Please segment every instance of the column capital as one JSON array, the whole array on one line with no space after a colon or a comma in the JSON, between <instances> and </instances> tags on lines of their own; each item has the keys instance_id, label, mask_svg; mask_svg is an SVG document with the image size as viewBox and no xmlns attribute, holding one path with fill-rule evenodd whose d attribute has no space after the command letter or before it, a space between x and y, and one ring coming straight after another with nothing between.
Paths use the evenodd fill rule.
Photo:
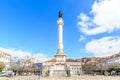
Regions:
<instances>
[{"instance_id":1,"label":"column capital","mask_svg":"<svg viewBox=\"0 0 120 80\"><path fill-rule=\"evenodd\" d=\"M63 26L64 24L64 22L62 18L59 18L57 21L58 26Z\"/></svg>"}]
</instances>

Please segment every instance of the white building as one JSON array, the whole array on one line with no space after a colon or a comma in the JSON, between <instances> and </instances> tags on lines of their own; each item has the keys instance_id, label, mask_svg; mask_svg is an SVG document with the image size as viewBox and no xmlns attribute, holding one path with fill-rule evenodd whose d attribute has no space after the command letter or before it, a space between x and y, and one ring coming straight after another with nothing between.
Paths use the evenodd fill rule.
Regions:
<instances>
[{"instance_id":1,"label":"white building","mask_svg":"<svg viewBox=\"0 0 120 80\"><path fill-rule=\"evenodd\" d=\"M65 73L68 71L66 70L70 71L71 76L72 75L75 75L82 74L82 66L81 61L70 59L66 59L65 63L64 64ZM52 60L49 60L43 63L43 72L47 73L48 69L50 71L58 69L58 71L62 71L60 70L62 66L60 66L59 70L57 66L56 68L56 64L55 66L56 62L55 59L50 59ZM60 65L62 65L61 63ZM58 75L58 74L57 73L57 75Z\"/></svg>"}]
</instances>

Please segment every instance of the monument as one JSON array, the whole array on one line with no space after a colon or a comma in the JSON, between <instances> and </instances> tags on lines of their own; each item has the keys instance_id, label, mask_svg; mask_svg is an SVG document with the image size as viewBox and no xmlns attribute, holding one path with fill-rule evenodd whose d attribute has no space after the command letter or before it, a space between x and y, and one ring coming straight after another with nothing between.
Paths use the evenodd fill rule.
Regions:
<instances>
[{"instance_id":1,"label":"monument","mask_svg":"<svg viewBox=\"0 0 120 80\"><path fill-rule=\"evenodd\" d=\"M66 54L64 54L63 48L64 50L63 45L63 28L64 22L62 18L62 11L60 11L59 10L57 23L58 27L58 45L57 52L54 56L54 59L53 59L43 62L43 67L42 72L47 76L70 76L72 74L77 74L77 72L81 72L82 70L81 61L70 59L66 59Z\"/></svg>"},{"instance_id":2,"label":"monument","mask_svg":"<svg viewBox=\"0 0 120 80\"><path fill-rule=\"evenodd\" d=\"M59 11L59 17L57 21L58 27L58 48L57 52L54 56L57 63L64 63L66 59L66 56L63 51L63 27L64 23L62 17L62 13L63 12Z\"/></svg>"},{"instance_id":3,"label":"monument","mask_svg":"<svg viewBox=\"0 0 120 80\"><path fill-rule=\"evenodd\" d=\"M58 47L57 52L54 56L55 58L55 62L56 62L54 66L55 67L53 71L54 76L55 74L60 75L65 75L66 73L65 67L66 67L65 63L66 59L66 56L63 51L63 28L64 22L62 18L62 11L59 11L57 23L58 25Z\"/></svg>"}]
</instances>

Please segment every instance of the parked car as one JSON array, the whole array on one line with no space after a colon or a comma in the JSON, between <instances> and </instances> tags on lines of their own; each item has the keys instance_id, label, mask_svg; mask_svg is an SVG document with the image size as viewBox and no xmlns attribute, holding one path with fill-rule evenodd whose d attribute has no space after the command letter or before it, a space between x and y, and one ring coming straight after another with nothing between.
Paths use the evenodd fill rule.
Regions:
<instances>
[{"instance_id":1,"label":"parked car","mask_svg":"<svg viewBox=\"0 0 120 80\"><path fill-rule=\"evenodd\" d=\"M6 72L4 71L3 70L0 74L1 78L2 77L6 76Z\"/></svg>"}]
</instances>

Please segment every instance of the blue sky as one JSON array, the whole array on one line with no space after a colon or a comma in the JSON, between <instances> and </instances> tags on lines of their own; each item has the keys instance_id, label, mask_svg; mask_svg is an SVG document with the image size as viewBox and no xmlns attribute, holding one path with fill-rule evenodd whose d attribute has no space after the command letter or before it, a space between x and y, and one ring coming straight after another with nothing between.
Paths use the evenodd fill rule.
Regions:
<instances>
[{"instance_id":1,"label":"blue sky","mask_svg":"<svg viewBox=\"0 0 120 80\"><path fill-rule=\"evenodd\" d=\"M57 39L58 35L57 28L58 10L62 10L63 14L64 25L63 29L64 47L64 53L67 54L67 58L71 58L76 59L84 57L98 56L102 56L99 52L101 51L98 45L102 45L106 41L107 41L106 45L108 45L109 46L102 46L103 50L105 48L107 49L101 53L108 55L109 54L107 53L111 51L106 51L111 47L113 51L113 47L117 48L118 49L112 52L111 53L111 54L119 52L119 47L117 44L120 44L120 37L119 39L120 30L119 32L120 27L119 23L116 22L120 20L119 18L120 16L119 14L114 17L118 17L118 19L114 21L113 25L109 25L110 21L114 20L112 16L112 18L107 17L103 17L106 18L102 20L99 18L101 15L103 13L106 13L105 15L102 15L103 16L107 15L107 13L107 11L105 12L105 9L102 8L102 6L110 5L111 5L113 5L109 3L113 3L119 1L120 0L114 0L116 1L111 0L111 2L106 0L105 1L101 0L49 0L1 0L0 3L0 47L4 49L10 49L16 51L29 52L27 53L34 54L34 55L39 53L51 58L57 51ZM114 40L118 40L117 41L116 45L111 45L110 41L114 44ZM108 14L113 15L120 12L116 10L114 13L110 13ZM94 43L96 48L91 48ZM109 10L113 10L112 6L111 6ZM19 53L15 53L18 54L19 56ZM98 43L101 42L101 44Z\"/></svg>"}]
</instances>

